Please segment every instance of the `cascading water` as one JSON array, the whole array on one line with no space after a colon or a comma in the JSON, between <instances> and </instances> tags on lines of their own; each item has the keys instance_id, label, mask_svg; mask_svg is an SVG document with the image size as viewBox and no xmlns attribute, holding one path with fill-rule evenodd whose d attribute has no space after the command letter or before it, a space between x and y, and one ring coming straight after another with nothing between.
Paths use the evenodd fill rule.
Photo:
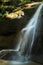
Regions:
<instances>
[{"instance_id":1,"label":"cascading water","mask_svg":"<svg viewBox=\"0 0 43 65\"><path fill-rule=\"evenodd\" d=\"M20 31L20 36L18 41L19 41L17 46L15 50L9 50L9 51L12 51L12 52L10 52L10 54L9 53L7 53L8 51L7 52L5 50L4 53L1 53L5 55L0 57L1 59L6 59L7 56L7 61L9 59L10 61L11 59L15 61L19 61L19 62L22 61L22 62L28 61L30 57L31 54L32 46L33 46L33 42L34 42L35 36L36 35L36 32L37 32L36 29L38 30L38 28L37 27L39 27L38 24L40 19L39 18L41 17L42 6L43 6L43 4L40 5L32 18L30 19L29 23L26 25L25 28L22 29L22 30ZM8 54L8 56L7 55ZM13 52L14 51L14 52ZM4 53L5 53L5 54Z\"/></svg>"},{"instance_id":2,"label":"cascading water","mask_svg":"<svg viewBox=\"0 0 43 65\"><path fill-rule=\"evenodd\" d=\"M37 27L37 23L40 21L38 21L40 17L41 13L40 15L42 8L43 4L41 4L37 10L34 15L25 28L22 29L20 33L21 33L19 41L18 46L16 50L17 52L18 50L20 54L26 55L30 55L31 53L31 51L33 44L35 36L36 29Z\"/></svg>"}]
</instances>

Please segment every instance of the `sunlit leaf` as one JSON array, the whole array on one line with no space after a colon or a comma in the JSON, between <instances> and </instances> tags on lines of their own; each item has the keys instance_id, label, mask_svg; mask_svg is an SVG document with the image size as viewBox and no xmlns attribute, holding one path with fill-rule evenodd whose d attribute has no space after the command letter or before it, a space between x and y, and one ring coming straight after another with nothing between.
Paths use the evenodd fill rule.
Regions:
<instances>
[{"instance_id":1,"label":"sunlit leaf","mask_svg":"<svg viewBox=\"0 0 43 65\"><path fill-rule=\"evenodd\" d=\"M11 0L9 0L2 0L2 2L7 2Z\"/></svg>"}]
</instances>

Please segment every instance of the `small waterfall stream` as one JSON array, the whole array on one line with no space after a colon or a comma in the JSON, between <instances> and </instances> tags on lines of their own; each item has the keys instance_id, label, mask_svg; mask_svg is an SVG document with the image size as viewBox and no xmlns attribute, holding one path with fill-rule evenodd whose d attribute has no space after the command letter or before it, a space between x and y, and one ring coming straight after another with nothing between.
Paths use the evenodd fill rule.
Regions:
<instances>
[{"instance_id":1,"label":"small waterfall stream","mask_svg":"<svg viewBox=\"0 0 43 65\"><path fill-rule=\"evenodd\" d=\"M18 38L19 38L18 41L18 45L17 43L16 49L12 50L10 50L9 49L10 53L7 53L9 51L6 52L4 49L4 53L1 54L4 54L5 52L5 56L3 56L5 57L1 56L1 59L11 60L18 61L23 61L24 62L29 60L31 53L31 52L33 45L35 37L37 31L36 30L41 16L41 13L43 4L41 4L38 8L37 10L33 16L28 23L20 32L20 34ZM11 52L11 51L12 51L13 52ZM7 58L6 59L6 57L7 57Z\"/></svg>"},{"instance_id":2,"label":"small waterfall stream","mask_svg":"<svg viewBox=\"0 0 43 65\"><path fill-rule=\"evenodd\" d=\"M22 29L20 33L21 33L20 36L17 48L16 47L16 51L19 51L21 55L22 54L29 55L31 52L32 46L34 41L36 29L37 27L37 23L40 21L38 21L40 17L41 13L40 15L43 4L41 4L38 8L34 15L30 20L28 24L27 24L25 28Z\"/></svg>"}]
</instances>

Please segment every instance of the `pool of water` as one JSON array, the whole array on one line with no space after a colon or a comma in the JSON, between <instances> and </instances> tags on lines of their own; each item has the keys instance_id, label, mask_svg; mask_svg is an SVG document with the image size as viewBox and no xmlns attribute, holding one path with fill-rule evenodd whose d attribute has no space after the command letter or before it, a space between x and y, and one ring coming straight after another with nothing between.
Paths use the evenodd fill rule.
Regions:
<instances>
[{"instance_id":1,"label":"pool of water","mask_svg":"<svg viewBox=\"0 0 43 65\"><path fill-rule=\"evenodd\" d=\"M10 50L4 50L0 51L0 65L41 65L41 64L34 62L30 60L30 56L24 55L20 55L18 51Z\"/></svg>"},{"instance_id":2,"label":"pool of water","mask_svg":"<svg viewBox=\"0 0 43 65\"><path fill-rule=\"evenodd\" d=\"M0 59L5 60L13 61L22 62L28 62L26 61L30 60L30 56L26 55L21 55L18 51L10 50L2 50L2 52L0 52Z\"/></svg>"}]
</instances>

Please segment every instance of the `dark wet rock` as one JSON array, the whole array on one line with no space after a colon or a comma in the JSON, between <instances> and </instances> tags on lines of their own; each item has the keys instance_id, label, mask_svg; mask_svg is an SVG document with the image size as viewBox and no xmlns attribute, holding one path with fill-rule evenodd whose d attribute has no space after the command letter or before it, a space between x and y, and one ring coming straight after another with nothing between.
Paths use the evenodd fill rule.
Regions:
<instances>
[{"instance_id":1,"label":"dark wet rock","mask_svg":"<svg viewBox=\"0 0 43 65\"><path fill-rule=\"evenodd\" d=\"M17 37L18 32L19 33L21 29L25 27L29 20L33 15L35 12L37 8L37 7L33 8L27 9L22 10L24 11L24 16L22 18L18 19L11 19L1 16L0 19L0 49L5 48L14 48L14 47L16 43Z\"/></svg>"}]
</instances>

